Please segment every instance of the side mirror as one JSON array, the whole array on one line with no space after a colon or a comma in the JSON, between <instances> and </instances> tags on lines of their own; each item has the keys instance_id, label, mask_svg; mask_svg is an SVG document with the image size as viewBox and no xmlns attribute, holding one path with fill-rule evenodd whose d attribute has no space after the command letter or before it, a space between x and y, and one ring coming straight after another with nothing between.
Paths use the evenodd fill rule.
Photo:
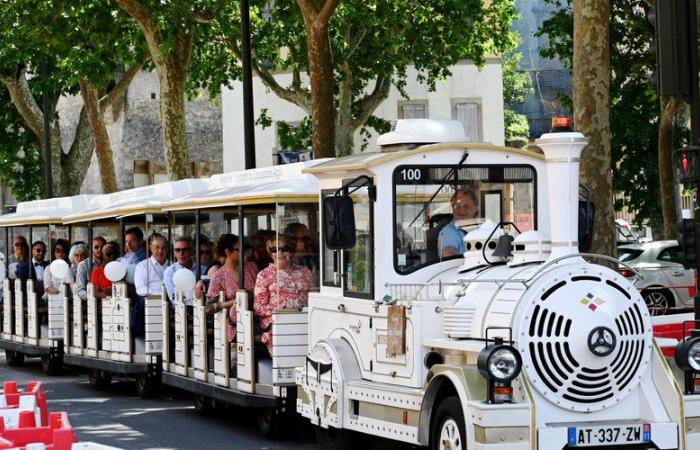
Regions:
<instances>
[{"instance_id":1,"label":"side mirror","mask_svg":"<svg viewBox=\"0 0 700 450\"><path fill-rule=\"evenodd\" d=\"M325 246L331 250L345 250L353 248L356 243L356 232L352 197L340 195L342 196L333 196L324 198L323 203L323 228L325 239Z\"/></svg>"}]
</instances>

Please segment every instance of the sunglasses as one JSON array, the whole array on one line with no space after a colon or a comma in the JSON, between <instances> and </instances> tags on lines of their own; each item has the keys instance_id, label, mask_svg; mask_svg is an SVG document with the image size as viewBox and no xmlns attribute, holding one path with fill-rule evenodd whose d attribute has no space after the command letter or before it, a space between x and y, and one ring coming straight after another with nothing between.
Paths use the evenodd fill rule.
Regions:
<instances>
[{"instance_id":1,"label":"sunglasses","mask_svg":"<svg viewBox=\"0 0 700 450\"><path fill-rule=\"evenodd\" d=\"M36 248L32 250L35 252L38 253L46 253L46 249Z\"/></svg>"},{"instance_id":2,"label":"sunglasses","mask_svg":"<svg viewBox=\"0 0 700 450\"><path fill-rule=\"evenodd\" d=\"M288 246L283 246L279 247L268 247L268 249L270 253L285 252L291 252L291 248Z\"/></svg>"},{"instance_id":3,"label":"sunglasses","mask_svg":"<svg viewBox=\"0 0 700 450\"><path fill-rule=\"evenodd\" d=\"M189 252L192 250L189 248L174 248L174 252L176 253Z\"/></svg>"},{"instance_id":4,"label":"sunglasses","mask_svg":"<svg viewBox=\"0 0 700 450\"><path fill-rule=\"evenodd\" d=\"M13 246L16 247L21 247L24 245L20 243L14 243Z\"/></svg>"},{"instance_id":5,"label":"sunglasses","mask_svg":"<svg viewBox=\"0 0 700 450\"><path fill-rule=\"evenodd\" d=\"M101 250L103 246L93 246L93 250Z\"/></svg>"}]
</instances>

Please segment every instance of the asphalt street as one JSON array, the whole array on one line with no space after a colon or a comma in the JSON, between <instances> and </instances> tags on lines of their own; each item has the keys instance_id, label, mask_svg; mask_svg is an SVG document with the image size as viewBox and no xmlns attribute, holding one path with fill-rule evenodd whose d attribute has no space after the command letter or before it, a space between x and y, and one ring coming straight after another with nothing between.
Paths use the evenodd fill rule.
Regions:
<instances>
[{"instance_id":1,"label":"asphalt street","mask_svg":"<svg viewBox=\"0 0 700 450\"><path fill-rule=\"evenodd\" d=\"M180 391L167 390L158 399L144 400L136 395L134 383L128 380L116 380L108 390L98 391L89 386L86 373L68 369L61 375L52 377L45 376L41 370L39 359L27 359L23 367L13 368L6 365L4 352L0 350L0 381L15 380L23 386L27 381L37 380L42 381L48 398L50 411L66 411L80 441L87 441L127 449L316 449L310 437L292 437L279 441L267 440L258 433L253 414L249 410L224 409L217 411L213 417L202 418L197 415L188 394Z\"/></svg>"}]
</instances>

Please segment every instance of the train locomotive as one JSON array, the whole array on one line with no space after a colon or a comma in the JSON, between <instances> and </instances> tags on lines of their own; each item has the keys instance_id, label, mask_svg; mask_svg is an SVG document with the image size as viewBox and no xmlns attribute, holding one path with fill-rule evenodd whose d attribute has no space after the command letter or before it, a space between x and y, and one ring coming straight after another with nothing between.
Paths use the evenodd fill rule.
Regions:
<instances>
[{"instance_id":1,"label":"train locomotive","mask_svg":"<svg viewBox=\"0 0 700 450\"><path fill-rule=\"evenodd\" d=\"M363 162L338 160L311 168L326 189L335 189L323 203L325 244L334 247L339 265L339 282L309 296L309 351L306 364L297 370L298 412L319 427L319 440L332 447L348 443L360 432L439 449L557 449L601 446L647 449L693 448L683 432L684 408L678 385L653 339L650 315L637 289L617 272L579 252L579 239L589 232L591 205L580 201L579 159L588 139L570 130L545 134L536 143L543 154L447 144L431 137L431 130L397 129L379 139L385 143L383 155ZM463 237L463 253L453 257L435 257L431 218L442 213L449 198L456 218L455 194L462 188L480 191L478 218L483 219ZM353 254L367 232L374 241L374 291L364 298L353 292L348 270L355 271ZM387 223L387 214L363 217L357 206L367 201L353 189L362 179L373 211L394 211L393 224Z\"/></svg>"}]
</instances>

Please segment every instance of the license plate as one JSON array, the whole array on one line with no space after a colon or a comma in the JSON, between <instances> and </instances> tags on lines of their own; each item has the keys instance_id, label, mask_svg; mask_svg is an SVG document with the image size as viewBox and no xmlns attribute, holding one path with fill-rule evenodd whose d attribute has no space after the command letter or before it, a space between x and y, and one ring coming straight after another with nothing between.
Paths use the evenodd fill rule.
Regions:
<instances>
[{"instance_id":1,"label":"license plate","mask_svg":"<svg viewBox=\"0 0 700 450\"><path fill-rule=\"evenodd\" d=\"M607 445L619 445L643 443L651 442L651 428L649 424L640 424L636 425L621 425L605 426L583 427L568 427L568 445L571 447L581 447Z\"/></svg>"}]
</instances>

